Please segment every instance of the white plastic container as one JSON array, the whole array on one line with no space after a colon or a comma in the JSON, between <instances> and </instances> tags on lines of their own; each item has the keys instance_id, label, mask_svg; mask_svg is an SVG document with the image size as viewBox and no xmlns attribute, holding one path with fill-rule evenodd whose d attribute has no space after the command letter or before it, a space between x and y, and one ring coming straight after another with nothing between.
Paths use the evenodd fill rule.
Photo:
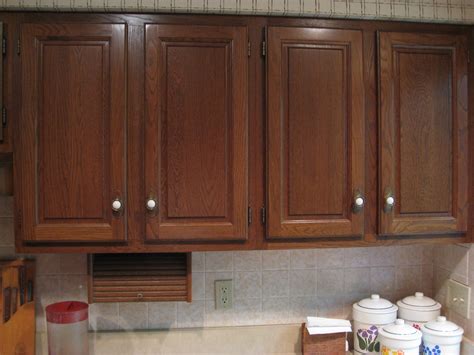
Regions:
<instances>
[{"instance_id":1,"label":"white plastic container","mask_svg":"<svg viewBox=\"0 0 474 355\"><path fill-rule=\"evenodd\" d=\"M380 349L382 354L412 355L419 355L419 352L422 339L422 332L410 325L405 323L404 319L397 319L394 324L382 327L379 331Z\"/></svg>"},{"instance_id":2,"label":"white plastic container","mask_svg":"<svg viewBox=\"0 0 474 355\"><path fill-rule=\"evenodd\" d=\"M67 301L49 305L46 308L48 343L48 355L89 355L88 338L88 304L81 302Z\"/></svg>"},{"instance_id":3,"label":"white plastic container","mask_svg":"<svg viewBox=\"0 0 474 355\"><path fill-rule=\"evenodd\" d=\"M417 329L421 330L421 325L433 320L436 320L439 315L440 317L441 304L430 298L425 296L420 292L416 292L415 295L406 297L398 301L397 305L399 309L398 314L398 318L405 320L405 323L412 325Z\"/></svg>"},{"instance_id":4,"label":"white plastic container","mask_svg":"<svg viewBox=\"0 0 474 355\"><path fill-rule=\"evenodd\" d=\"M440 316L435 320L422 325L421 329L423 334L423 354L428 355L459 355L464 331L463 329L454 323L446 320L446 317Z\"/></svg>"},{"instance_id":5,"label":"white plastic container","mask_svg":"<svg viewBox=\"0 0 474 355\"><path fill-rule=\"evenodd\" d=\"M379 328L394 323L396 319L398 307L394 305L388 300L380 298L379 295L374 294L369 298L364 299L358 302L353 305L354 335L354 349L356 353L363 354L380 354L380 343L378 338Z\"/></svg>"}]
</instances>

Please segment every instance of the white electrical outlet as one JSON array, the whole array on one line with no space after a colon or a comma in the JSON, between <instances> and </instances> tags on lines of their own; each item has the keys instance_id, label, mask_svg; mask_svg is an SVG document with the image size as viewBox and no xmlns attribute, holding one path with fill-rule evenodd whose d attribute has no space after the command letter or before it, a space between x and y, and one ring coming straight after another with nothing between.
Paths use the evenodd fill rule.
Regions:
<instances>
[{"instance_id":1,"label":"white electrical outlet","mask_svg":"<svg viewBox=\"0 0 474 355\"><path fill-rule=\"evenodd\" d=\"M471 291L470 287L456 281L449 279L447 287L447 304L449 309L455 312L465 318L470 319L470 303Z\"/></svg>"},{"instance_id":2,"label":"white electrical outlet","mask_svg":"<svg viewBox=\"0 0 474 355\"><path fill-rule=\"evenodd\" d=\"M216 309L231 309L233 306L233 287L232 280L215 280L215 305Z\"/></svg>"}]
</instances>

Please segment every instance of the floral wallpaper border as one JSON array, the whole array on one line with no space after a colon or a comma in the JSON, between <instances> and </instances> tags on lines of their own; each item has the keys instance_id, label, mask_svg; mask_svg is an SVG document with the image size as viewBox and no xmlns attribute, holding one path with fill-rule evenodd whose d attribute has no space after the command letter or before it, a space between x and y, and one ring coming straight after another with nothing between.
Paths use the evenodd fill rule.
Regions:
<instances>
[{"instance_id":1,"label":"floral wallpaper border","mask_svg":"<svg viewBox=\"0 0 474 355\"><path fill-rule=\"evenodd\" d=\"M0 0L0 10L56 11L149 12L179 12L260 15L300 16L319 17L395 19L400 20L417 21L474 23L474 0Z\"/></svg>"}]
</instances>

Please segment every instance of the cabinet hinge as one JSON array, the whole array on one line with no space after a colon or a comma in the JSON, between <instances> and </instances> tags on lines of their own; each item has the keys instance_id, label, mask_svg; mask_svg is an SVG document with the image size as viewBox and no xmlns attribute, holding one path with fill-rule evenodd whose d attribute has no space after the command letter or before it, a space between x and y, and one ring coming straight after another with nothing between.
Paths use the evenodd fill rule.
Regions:
<instances>
[{"instance_id":1,"label":"cabinet hinge","mask_svg":"<svg viewBox=\"0 0 474 355\"><path fill-rule=\"evenodd\" d=\"M6 108L4 107L2 107L2 116L0 126L0 142L1 144L4 140L4 127L6 126L7 120L7 115Z\"/></svg>"},{"instance_id":2,"label":"cabinet hinge","mask_svg":"<svg viewBox=\"0 0 474 355\"><path fill-rule=\"evenodd\" d=\"M2 54L5 55L7 51L7 40L4 36L2 39Z\"/></svg>"},{"instance_id":3,"label":"cabinet hinge","mask_svg":"<svg viewBox=\"0 0 474 355\"><path fill-rule=\"evenodd\" d=\"M251 55L251 43L252 42L248 41L248 57L252 56Z\"/></svg>"},{"instance_id":4,"label":"cabinet hinge","mask_svg":"<svg viewBox=\"0 0 474 355\"><path fill-rule=\"evenodd\" d=\"M248 225L251 225L253 220L253 212L251 207L249 205L248 210Z\"/></svg>"},{"instance_id":5,"label":"cabinet hinge","mask_svg":"<svg viewBox=\"0 0 474 355\"><path fill-rule=\"evenodd\" d=\"M20 55L21 51L21 42L19 38L17 41L17 54Z\"/></svg>"},{"instance_id":6,"label":"cabinet hinge","mask_svg":"<svg viewBox=\"0 0 474 355\"><path fill-rule=\"evenodd\" d=\"M261 222L264 226L266 223L266 209L267 208L263 207L261 209Z\"/></svg>"},{"instance_id":7,"label":"cabinet hinge","mask_svg":"<svg viewBox=\"0 0 474 355\"><path fill-rule=\"evenodd\" d=\"M262 44L262 56L264 56L265 58L266 54L266 50L267 52L266 45L266 41L263 41Z\"/></svg>"}]
</instances>

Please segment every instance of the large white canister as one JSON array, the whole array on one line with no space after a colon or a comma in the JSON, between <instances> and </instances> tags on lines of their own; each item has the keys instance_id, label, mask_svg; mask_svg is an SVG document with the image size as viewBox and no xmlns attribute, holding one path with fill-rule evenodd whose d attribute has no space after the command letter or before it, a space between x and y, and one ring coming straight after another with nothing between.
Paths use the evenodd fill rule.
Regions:
<instances>
[{"instance_id":1,"label":"large white canister","mask_svg":"<svg viewBox=\"0 0 474 355\"><path fill-rule=\"evenodd\" d=\"M421 329L421 325L433 320L436 320L439 315L440 317L441 304L430 298L425 296L420 292L416 292L415 295L409 296L402 299L397 302L398 309L398 318L405 320L405 323L409 324L418 329Z\"/></svg>"},{"instance_id":2,"label":"large white canister","mask_svg":"<svg viewBox=\"0 0 474 355\"><path fill-rule=\"evenodd\" d=\"M423 354L428 355L459 355L463 336L464 330L453 322L447 321L446 317L440 316L435 320L422 325L421 329L423 334Z\"/></svg>"},{"instance_id":3,"label":"large white canister","mask_svg":"<svg viewBox=\"0 0 474 355\"><path fill-rule=\"evenodd\" d=\"M397 319L394 324L382 327L379 331L380 349L382 355L390 355L394 354L399 355L419 355L420 346L422 339L422 332L408 324L407 325L403 319Z\"/></svg>"},{"instance_id":4,"label":"large white canister","mask_svg":"<svg viewBox=\"0 0 474 355\"><path fill-rule=\"evenodd\" d=\"M354 349L356 353L363 354L380 354L380 343L378 338L379 328L394 323L396 319L398 307L394 305L389 301L380 297L379 295L375 294L368 298L364 299L358 302L353 305L354 335Z\"/></svg>"}]
</instances>

